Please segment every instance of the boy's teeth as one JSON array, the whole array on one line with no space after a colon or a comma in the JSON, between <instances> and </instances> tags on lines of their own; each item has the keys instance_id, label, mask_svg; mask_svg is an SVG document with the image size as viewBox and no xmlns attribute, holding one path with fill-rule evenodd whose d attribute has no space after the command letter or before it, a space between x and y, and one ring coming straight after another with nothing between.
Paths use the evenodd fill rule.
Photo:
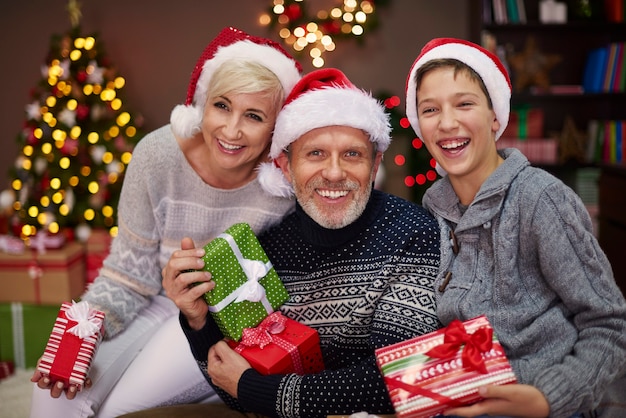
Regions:
<instances>
[{"instance_id":1,"label":"boy's teeth","mask_svg":"<svg viewBox=\"0 0 626 418\"><path fill-rule=\"evenodd\" d=\"M466 145L468 141L456 141L454 142L449 143L442 145L443 150L444 149L452 149L460 147Z\"/></svg>"}]
</instances>

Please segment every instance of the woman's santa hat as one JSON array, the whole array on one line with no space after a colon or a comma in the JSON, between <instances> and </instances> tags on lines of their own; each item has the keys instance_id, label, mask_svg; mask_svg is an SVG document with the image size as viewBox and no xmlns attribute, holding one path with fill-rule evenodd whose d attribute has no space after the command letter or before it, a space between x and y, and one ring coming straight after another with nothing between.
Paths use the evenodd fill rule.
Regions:
<instances>
[{"instance_id":1,"label":"woman's santa hat","mask_svg":"<svg viewBox=\"0 0 626 418\"><path fill-rule=\"evenodd\" d=\"M225 62L232 59L240 59L256 62L264 66L274 73L280 81L286 94L288 94L301 77L301 66L280 45L273 41L265 38L255 37L233 27L226 27L207 46L198 60L192 73L185 104L176 106L172 111L170 119L172 130L177 137L184 138L190 138L200 131L204 108L207 97L207 89L211 78L217 69Z\"/></svg>"},{"instance_id":2,"label":"woman's santa hat","mask_svg":"<svg viewBox=\"0 0 626 418\"><path fill-rule=\"evenodd\" d=\"M455 59L464 63L474 70L481 78L489 94L496 117L500 125L499 129L496 133L495 140L499 139L508 124L510 110L511 84L508 74L504 66L497 56L480 46L465 40L452 38L436 38L426 44L412 66L406 82L406 115L417 136L421 137L417 111L416 90L416 83L415 76L418 69L431 60L440 59Z\"/></svg>"},{"instance_id":3,"label":"woman's santa hat","mask_svg":"<svg viewBox=\"0 0 626 418\"><path fill-rule=\"evenodd\" d=\"M303 77L292 90L277 118L270 151L270 158L275 159L293 142L311 130L331 126L347 126L363 130L369 135L370 141L376 145L378 151L384 152L390 144L391 126L383 105L369 93L354 86L341 70L331 68L312 71ZM260 166L258 178L264 190L275 196L290 197L294 194L292 187L275 163L265 163Z\"/></svg>"}]
</instances>

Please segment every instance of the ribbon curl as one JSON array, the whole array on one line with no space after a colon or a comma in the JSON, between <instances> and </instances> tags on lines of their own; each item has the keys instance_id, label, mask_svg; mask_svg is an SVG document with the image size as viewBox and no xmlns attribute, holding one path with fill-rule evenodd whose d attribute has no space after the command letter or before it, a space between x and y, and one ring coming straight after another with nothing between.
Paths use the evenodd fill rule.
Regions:
<instances>
[{"instance_id":1,"label":"ribbon curl","mask_svg":"<svg viewBox=\"0 0 626 418\"><path fill-rule=\"evenodd\" d=\"M444 336L444 342L425 353L427 356L437 358L452 358L463 345L461 358L463 366L477 371L484 374L488 373L482 354L492 349L493 343L492 341L493 331L490 327L481 327L471 334L467 333L463 324L460 320L457 319L452 321L446 329Z\"/></svg>"},{"instance_id":2,"label":"ribbon curl","mask_svg":"<svg viewBox=\"0 0 626 418\"><path fill-rule=\"evenodd\" d=\"M257 327L251 328L246 328L243 330L242 337L240 344L249 347L259 346L262 350L267 345L275 341L273 335L282 333L285 329L286 319L280 312L274 312L266 317Z\"/></svg>"},{"instance_id":3,"label":"ribbon curl","mask_svg":"<svg viewBox=\"0 0 626 418\"><path fill-rule=\"evenodd\" d=\"M285 331L286 327L287 319L282 313L275 311L266 317L257 327L251 328L244 328L241 340L235 351L241 353L246 348L251 348L257 346L261 349L271 343L275 344L288 353L291 359L295 372L300 375L304 375L304 366L297 345L293 344L280 336L280 334Z\"/></svg>"},{"instance_id":4,"label":"ribbon curl","mask_svg":"<svg viewBox=\"0 0 626 418\"><path fill-rule=\"evenodd\" d=\"M77 303L73 301L72 306L66 310L65 314L68 320L76 322L78 323L76 325L66 331L67 332L75 335L82 339L84 339L97 333L101 325L101 320L96 317L96 313L85 300Z\"/></svg>"}]
</instances>

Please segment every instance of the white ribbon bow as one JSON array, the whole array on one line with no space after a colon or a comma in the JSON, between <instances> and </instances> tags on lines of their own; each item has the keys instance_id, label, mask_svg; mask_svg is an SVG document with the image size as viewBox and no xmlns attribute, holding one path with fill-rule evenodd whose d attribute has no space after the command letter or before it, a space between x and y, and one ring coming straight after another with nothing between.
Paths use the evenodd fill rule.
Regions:
<instances>
[{"instance_id":1,"label":"white ribbon bow","mask_svg":"<svg viewBox=\"0 0 626 418\"><path fill-rule=\"evenodd\" d=\"M225 239L231 248L248 280L228 296L215 305L209 307L210 312L218 312L227 306L232 302L241 302L247 300L251 302L262 302L268 313L272 313L273 309L265 297L266 293L264 288L258 281L266 276L272 268L271 262L264 263L262 261L244 258L238 247L237 243L231 235L224 233L217 237Z\"/></svg>"},{"instance_id":2,"label":"white ribbon bow","mask_svg":"<svg viewBox=\"0 0 626 418\"><path fill-rule=\"evenodd\" d=\"M87 301L76 302L72 301L72 306L66 310L65 314L68 319L77 323L76 325L66 331L75 335L82 339L89 337L97 333L100 328L101 321L98 317L97 319L95 310L91 309Z\"/></svg>"}]
</instances>

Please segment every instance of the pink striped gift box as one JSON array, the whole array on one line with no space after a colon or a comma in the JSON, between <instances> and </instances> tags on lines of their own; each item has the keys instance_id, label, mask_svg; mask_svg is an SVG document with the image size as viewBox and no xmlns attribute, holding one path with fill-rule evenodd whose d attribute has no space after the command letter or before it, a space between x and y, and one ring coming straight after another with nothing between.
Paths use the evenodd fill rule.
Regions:
<instances>
[{"instance_id":1,"label":"pink striped gift box","mask_svg":"<svg viewBox=\"0 0 626 418\"><path fill-rule=\"evenodd\" d=\"M104 313L90 308L87 302L73 302L62 304L45 349L37 368L43 374L49 377L53 383L61 380L66 387L70 385L75 385L81 391L85 381L93 359L104 334Z\"/></svg>"},{"instance_id":2,"label":"pink striped gift box","mask_svg":"<svg viewBox=\"0 0 626 418\"><path fill-rule=\"evenodd\" d=\"M376 350L377 363L382 373L398 418L416 418L436 416L449 408L473 403L481 399L478 393L478 388L485 385L498 385L516 383L516 378L504 352L485 315L463 322L456 320L447 327L431 333Z\"/></svg>"}]
</instances>

